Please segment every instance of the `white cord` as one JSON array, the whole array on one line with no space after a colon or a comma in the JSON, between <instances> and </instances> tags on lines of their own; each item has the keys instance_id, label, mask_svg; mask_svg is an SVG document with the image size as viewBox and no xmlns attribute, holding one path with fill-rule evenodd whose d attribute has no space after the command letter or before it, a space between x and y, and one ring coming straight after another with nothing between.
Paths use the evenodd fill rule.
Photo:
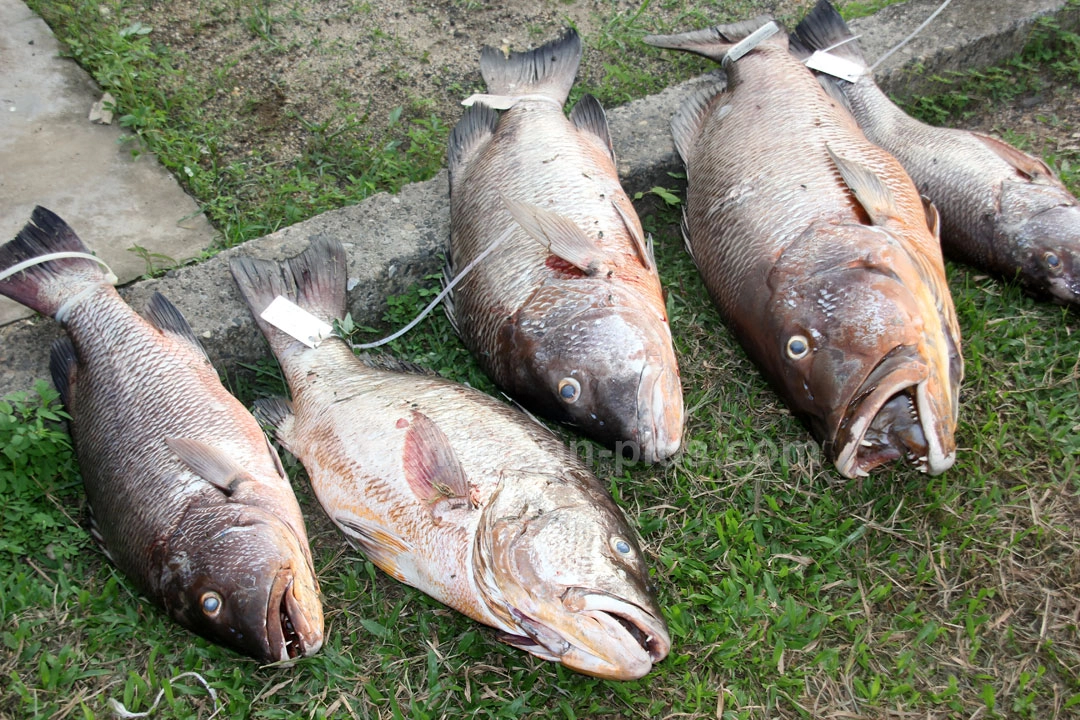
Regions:
<instances>
[{"instance_id":1,"label":"white cord","mask_svg":"<svg viewBox=\"0 0 1080 720\"><path fill-rule=\"evenodd\" d=\"M348 343L353 350L360 350L374 348L391 342L406 333L414 327L433 310L436 305L480 262L512 235L518 225L512 223L494 242L463 268L461 272L450 281L446 286L424 309L421 313L403 328L391 335L377 341L359 344Z\"/></svg>"},{"instance_id":2,"label":"white cord","mask_svg":"<svg viewBox=\"0 0 1080 720\"><path fill-rule=\"evenodd\" d=\"M125 719L147 717L156 710L164 694L164 687L158 693L152 705L146 712L130 712L121 702L109 697L108 704L110 708L117 717ZM171 684L184 677L194 677L207 691L215 706L215 710L208 720L218 714L223 706L218 705L217 693L201 675L195 672L184 672L172 678L169 682Z\"/></svg>"},{"instance_id":3,"label":"white cord","mask_svg":"<svg viewBox=\"0 0 1080 720\"><path fill-rule=\"evenodd\" d=\"M928 25L950 4L951 0L945 0L928 18L898 44L881 56L870 66L871 72L885 60L904 46Z\"/></svg>"},{"instance_id":4,"label":"white cord","mask_svg":"<svg viewBox=\"0 0 1080 720\"><path fill-rule=\"evenodd\" d=\"M55 260L72 258L93 260L103 266L106 271L106 280L114 285L119 281L107 264L100 258L90 254L79 252L63 251L34 257L16 264L0 273L0 282L14 275L36 265Z\"/></svg>"}]
</instances>

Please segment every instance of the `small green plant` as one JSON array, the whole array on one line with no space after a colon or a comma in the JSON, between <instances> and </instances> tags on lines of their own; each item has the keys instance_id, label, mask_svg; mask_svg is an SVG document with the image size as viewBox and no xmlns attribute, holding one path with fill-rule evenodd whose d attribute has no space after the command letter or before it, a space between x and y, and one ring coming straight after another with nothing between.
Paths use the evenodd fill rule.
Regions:
<instances>
[{"instance_id":1,"label":"small green plant","mask_svg":"<svg viewBox=\"0 0 1080 720\"><path fill-rule=\"evenodd\" d=\"M10 568L17 558L39 548L43 539L51 545L50 560L60 563L76 555L85 544L85 535L74 521L64 522L51 510L64 507L60 499L72 494L78 485L71 442L60 424L68 417L58 402L58 393L40 380L33 392L17 393L0 400L0 498L4 499L4 521L0 526L0 566Z\"/></svg>"}]
</instances>

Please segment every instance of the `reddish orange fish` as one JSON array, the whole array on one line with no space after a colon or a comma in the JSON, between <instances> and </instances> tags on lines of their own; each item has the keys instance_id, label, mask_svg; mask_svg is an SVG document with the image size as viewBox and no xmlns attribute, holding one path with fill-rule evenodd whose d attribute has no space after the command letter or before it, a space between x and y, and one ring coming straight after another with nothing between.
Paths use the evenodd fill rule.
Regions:
<instances>
[{"instance_id":1,"label":"reddish orange fish","mask_svg":"<svg viewBox=\"0 0 1080 720\"><path fill-rule=\"evenodd\" d=\"M954 461L958 387L962 374L959 332L936 235L936 211L924 205L911 181L895 158L866 140L851 116L827 95L809 70L788 52L786 37L777 33L753 46L736 61L727 53L770 21L761 19L676 35L646 37L650 44L693 52L724 62L729 81L691 98L671 121L675 143L687 167L686 241L716 305L747 351L797 416L804 418L841 474L853 478L891 460L904 459L931 475L945 471Z\"/></svg>"}]
</instances>

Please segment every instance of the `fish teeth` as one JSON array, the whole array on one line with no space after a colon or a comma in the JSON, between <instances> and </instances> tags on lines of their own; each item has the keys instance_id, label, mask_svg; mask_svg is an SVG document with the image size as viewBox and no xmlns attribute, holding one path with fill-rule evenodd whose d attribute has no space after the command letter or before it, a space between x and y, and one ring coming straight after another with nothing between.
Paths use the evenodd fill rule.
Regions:
<instances>
[{"instance_id":1,"label":"fish teeth","mask_svg":"<svg viewBox=\"0 0 1080 720\"><path fill-rule=\"evenodd\" d=\"M864 447L873 447L873 443L871 441L867 440L865 438L861 440L860 444Z\"/></svg>"}]
</instances>

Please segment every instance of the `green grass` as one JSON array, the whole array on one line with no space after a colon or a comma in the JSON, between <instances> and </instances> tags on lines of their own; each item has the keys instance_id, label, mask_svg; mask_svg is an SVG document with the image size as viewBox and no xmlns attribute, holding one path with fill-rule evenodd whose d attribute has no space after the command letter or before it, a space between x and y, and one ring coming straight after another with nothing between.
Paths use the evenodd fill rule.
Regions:
<instances>
[{"instance_id":1,"label":"green grass","mask_svg":"<svg viewBox=\"0 0 1080 720\"><path fill-rule=\"evenodd\" d=\"M108 718L108 699L145 711L161 687L167 692L154 718L208 718L215 710L204 689L190 680L168 682L182 671L198 671L215 689L223 706L217 718L816 718L820 717L1063 718L1080 714L1080 647L1076 616L1080 593L1080 324L1075 313L1027 298L1016 288L952 263L947 268L963 335L967 374L962 390L957 466L936 479L897 469L852 482L839 478L724 329L679 238L677 209L652 192L637 201L647 229L654 233L689 408L684 455L658 468L617 462L594 445L561 431L590 461L641 532L674 641L671 655L644 680L619 684L583 677L505 646L489 631L387 577L346 544L315 503L299 464L287 462L307 519L326 606L327 638L323 651L291 668L265 668L192 635L167 620L103 559L85 532L84 496L55 395L48 387L0 403L0 718ZM274 169L216 168L211 157L190 180L208 183L240 236L274 224L260 199L281 197ZM490 391L491 387L438 311L389 351ZM280 374L269 360L230 374L229 385L246 401L283 390ZM1064 48L1010 65L1010 83L1032 84L1037 74L1072 67L1078 50L1066 37ZM431 277L427 286L390 300L385 326L399 328L436 290ZM322 164L333 165L335 139L371 128L345 119L322 128ZM145 114L144 137L172 137L183 111L157 116L151 107ZM385 162L410 163L404 141ZM317 170L286 173L300 188ZM1052 161L1068 171L1077 160L1066 152ZM150 40L136 29L123 38L128 45ZM288 191L297 217L311 210ZM173 92L167 102L199 104ZM272 18L266 29L273 38L281 21Z\"/></svg>"}]
</instances>

